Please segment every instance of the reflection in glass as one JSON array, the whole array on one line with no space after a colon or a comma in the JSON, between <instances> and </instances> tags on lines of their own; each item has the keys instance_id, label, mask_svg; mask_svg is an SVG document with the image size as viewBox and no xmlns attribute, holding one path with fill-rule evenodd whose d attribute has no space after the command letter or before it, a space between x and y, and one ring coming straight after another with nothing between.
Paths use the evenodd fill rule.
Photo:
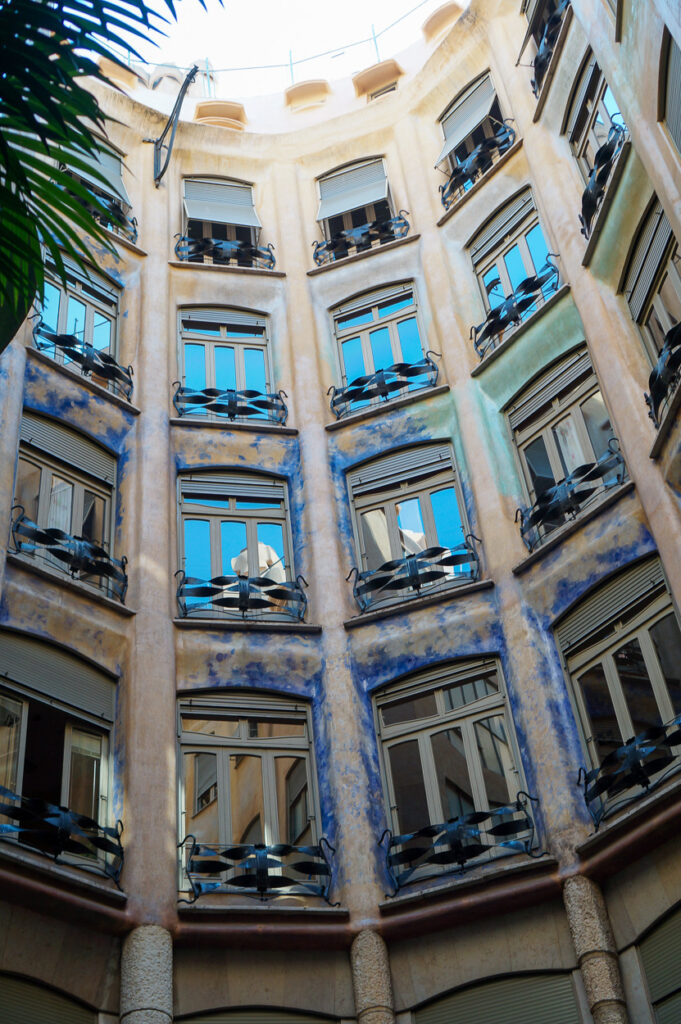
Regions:
<instances>
[{"instance_id":1,"label":"reflection in glass","mask_svg":"<svg viewBox=\"0 0 681 1024\"><path fill-rule=\"evenodd\" d=\"M69 295L68 301L66 333L74 335L82 344L84 339L86 307L83 303Z\"/></svg>"},{"instance_id":2,"label":"reflection in glass","mask_svg":"<svg viewBox=\"0 0 681 1024\"><path fill-rule=\"evenodd\" d=\"M395 797L398 826L401 833L415 831L428 823L428 813L426 795L422 769L417 740L409 740L391 746L388 750Z\"/></svg>"},{"instance_id":3,"label":"reflection in glass","mask_svg":"<svg viewBox=\"0 0 681 1024\"><path fill-rule=\"evenodd\" d=\"M497 267L494 265L483 275L483 281L488 299L490 309L495 309L505 301L505 295L503 287Z\"/></svg>"},{"instance_id":4,"label":"reflection in glass","mask_svg":"<svg viewBox=\"0 0 681 1024\"><path fill-rule=\"evenodd\" d=\"M475 808L471 784L465 752L462 732L460 728L450 728L431 737L436 776L443 814L446 820L470 814Z\"/></svg>"},{"instance_id":5,"label":"reflection in glass","mask_svg":"<svg viewBox=\"0 0 681 1024\"><path fill-rule=\"evenodd\" d=\"M283 528L281 524L275 523L257 523L258 575L279 582L283 582L287 579L284 545Z\"/></svg>"},{"instance_id":6,"label":"reflection in glass","mask_svg":"<svg viewBox=\"0 0 681 1024\"><path fill-rule=\"evenodd\" d=\"M110 350L112 329L112 322L107 318L95 310L93 325L92 344L95 349L101 352Z\"/></svg>"},{"instance_id":7,"label":"reflection in glass","mask_svg":"<svg viewBox=\"0 0 681 1024\"><path fill-rule=\"evenodd\" d=\"M346 378L348 383L359 377L364 376L366 372L362 350L361 340L358 336L342 342L342 352Z\"/></svg>"},{"instance_id":8,"label":"reflection in glass","mask_svg":"<svg viewBox=\"0 0 681 1024\"><path fill-rule=\"evenodd\" d=\"M571 416L567 416L553 427L553 432L561 463L564 474L567 476L587 461L584 455L577 432L574 420Z\"/></svg>"},{"instance_id":9,"label":"reflection in glass","mask_svg":"<svg viewBox=\"0 0 681 1024\"><path fill-rule=\"evenodd\" d=\"M100 768L102 753L102 737L73 728L71 738L70 779L68 801L68 805L71 810L96 820L98 816L99 806Z\"/></svg>"},{"instance_id":10,"label":"reflection in glass","mask_svg":"<svg viewBox=\"0 0 681 1024\"><path fill-rule=\"evenodd\" d=\"M513 765L511 754L502 716L494 716L475 723L475 735L483 772L483 778L486 797L486 806L490 808L503 807L511 801L510 783Z\"/></svg>"},{"instance_id":11,"label":"reflection in glass","mask_svg":"<svg viewBox=\"0 0 681 1024\"><path fill-rule=\"evenodd\" d=\"M187 576L206 580L212 578L211 563L210 534L210 523L206 520L184 519L184 567Z\"/></svg>"},{"instance_id":12,"label":"reflection in glass","mask_svg":"<svg viewBox=\"0 0 681 1024\"><path fill-rule=\"evenodd\" d=\"M681 715L681 633L674 614L670 613L652 626L650 632L674 711L674 715Z\"/></svg>"},{"instance_id":13,"label":"reflection in glass","mask_svg":"<svg viewBox=\"0 0 681 1024\"><path fill-rule=\"evenodd\" d=\"M235 842L259 842L272 843L273 837L267 834L270 830L266 826L264 837L260 826L256 832L255 823L256 819L265 822L263 791L262 764L261 758L250 754L230 754L229 760L230 797L231 815L231 839Z\"/></svg>"},{"instance_id":14,"label":"reflection in glass","mask_svg":"<svg viewBox=\"0 0 681 1024\"><path fill-rule=\"evenodd\" d=\"M278 814L278 841L295 845L306 845L311 842L312 836L309 816L306 759L298 757L275 757L275 772Z\"/></svg>"},{"instance_id":15,"label":"reflection in glass","mask_svg":"<svg viewBox=\"0 0 681 1024\"><path fill-rule=\"evenodd\" d=\"M525 236L535 270L537 273L545 266L548 256L548 250L540 225L536 224ZM544 285L542 290L544 298L548 298L558 287L555 276Z\"/></svg>"},{"instance_id":16,"label":"reflection in glass","mask_svg":"<svg viewBox=\"0 0 681 1024\"><path fill-rule=\"evenodd\" d=\"M531 442L522 450L530 475L535 498L539 497L544 491L553 486L556 482L550 462L544 439L540 436Z\"/></svg>"},{"instance_id":17,"label":"reflection in glass","mask_svg":"<svg viewBox=\"0 0 681 1024\"><path fill-rule=\"evenodd\" d=\"M378 315L380 319L395 314L400 310L409 306L413 305L413 297L411 294L404 298L398 299L379 305L378 310Z\"/></svg>"},{"instance_id":18,"label":"reflection in glass","mask_svg":"<svg viewBox=\"0 0 681 1024\"><path fill-rule=\"evenodd\" d=\"M237 383L236 379L235 356L235 349L225 346L215 346L213 352L214 352L215 372L215 385L218 390L236 390Z\"/></svg>"},{"instance_id":19,"label":"reflection in glass","mask_svg":"<svg viewBox=\"0 0 681 1024\"><path fill-rule=\"evenodd\" d=\"M418 363L421 359L423 354L416 317L412 317L401 321L397 324L397 329L400 342L402 361L413 364Z\"/></svg>"},{"instance_id":20,"label":"reflection in glass","mask_svg":"<svg viewBox=\"0 0 681 1024\"><path fill-rule=\"evenodd\" d=\"M434 492L430 496L438 543L441 547L455 548L464 541L464 533L456 495L455 487L447 487ZM465 571L466 566L454 567L453 573Z\"/></svg>"},{"instance_id":21,"label":"reflection in glass","mask_svg":"<svg viewBox=\"0 0 681 1024\"><path fill-rule=\"evenodd\" d=\"M662 724L660 714L638 639L633 639L618 650L613 656L631 718L635 736L652 726Z\"/></svg>"},{"instance_id":22,"label":"reflection in glass","mask_svg":"<svg viewBox=\"0 0 681 1024\"><path fill-rule=\"evenodd\" d=\"M19 457L17 472L17 481L15 491L15 503L22 506L27 517L34 522L37 520L41 474L42 469Z\"/></svg>"},{"instance_id":23,"label":"reflection in glass","mask_svg":"<svg viewBox=\"0 0 681 1024\"><path fill-rule=\"evenodd\" d=\"M253 390L265 395L268 390L266 381L265 362L265 353L264 348L245 348L243 352L245 375L245 386L247 390Z\"/></svg>"},{"instance_id":24,"label":"reflection in glass","mask_svg":"<svg viewBox=\"0 0 681 1024\"><path fill-rule=\"evenodd\" d=\"M434 691L414 697L408 697L391 703L382 707L381 714L384 725L388 726L400 724L433 716L438 713Z\"/></svg>"},{"instance_id":25,"label":"reflection in glass","mask_svg":"<svg viewBox=\"0 0 681 1024\"><path fill-rule=\"evenodd\" d=\"M42 321L42 326L56 333L58 328L59 311L61 294L58 288L57 288L49 282L45 282L44 287L44 293L41 311Z\"/></svg>"},{"instance_id":26,"label":"reflection in glass","mask_svg":"<svg viewBox=\"0 0 681 1024\"><path fill-rule=\"evenodd\" d=\"M602 666L597 664L585 672L579 679L591 728L592 737L598 761L601 762L607 754L621 745L622 737Z\"/></svg>"},{"instance_id":27,"label":"reflection in glass","mask_svg":"<svg viewBox=\"0 0 681 1024\"><path fill-rule=\"evenodd\" d=\"M235 573L239 576L246 577L253 574L250 570L247 545L246 523L242 522L229 520L220 522L222 559L221 571L223 575L231 575Z\"/></svg>"},{"instance_id":28,"label":"reflection in glass","mask_svg":"<svg viewBox=\"0 0 681 1024\"><path fill-rule=\"evenodd\" d=\"M503 257L506 268L509 278L512 290L515 291L522 281L527 277L527 273L525 269L518 244L514 246L505 253Z\"/></svg>"},{"instance_id":29,"label":"reflection in glass","mask_svg":"<svg viewBox=\"0 0 681 1024\"><path fill-rule=\"evenodd\" d=\"M499 689L496 672L488 676L465 680L452 686L446 687L443 691L445 707L447 711L457 710L466 705L487 696L498 693Z\"/></svg>"},{"instance_id":30,"label":"reflection in glass","mask_svg":"<svg viewBox=\"0 0 681 1024\"><path fill-rule=\"evenodd\" d=\"M191 752L183 755L187 832L193 834L199 843L215 844L220 842L217 770L217 755L209 752Z\"/></svg>"},{"instance_id":31,"label":"reflection in glass","mask_svg":"<svg viewBox=\"0 0 681 1024\"><path fill-rule=\"evenodd\" d=\"M90 541L102 545L104 541L104 519L105 503L101 497L86 488L83 493L83 517L80 535Z\"/></svg>"},{"instance_id":32,"label":"reflection in glass","mask_svg":"<svg viewBox=\"0 0 681 1024\"><path fill-rule=\"evenodd\" d=\"M390 341L390 333L388 329L384 327L370 332L369 337L374 367L374 371L388 368L395 362Z\"/></svg>"},{"instance_id":33,"label":"reflection in glass","mask_svg":"<svg viewBox=\"0 0 681 1024\"><path fill-rule=\"evenodd\" d=\"M391 559L391 553L387 522L385 511L381 508L369 511L362 515L362 529L367 569L372 571Z\"/></svg>"},{"instance_id":34,"label":"reflection in glass","mask_svg":"<svg viewBox=\"0 0 681 1024\"><path fill-rule=\"evenodd\" d=\"M69 533L71 528L71 517L73 484L54 475L52 475L47 526Z\"/></svg>"},{"instance_id":35,"label":"reflection in glass","mask_svg":"<svg viewBox=\"0 0 681 1024\"><path fill-rule=\"evenodd\" d=\"M230 719L222 717L213 719L199 718L193 718L182 715L182 728L187 731L199 733L205 735L211 735L221 737L232 737L239 735L239 728L240 724L239 719Z\"/></svg>"},{"instance_id":36,"label":"reflection in glass","mask_svg":"<svg viewBox=\"0 0 681 1024\"><path fill-rule=\"evenodd\" d=\"M395 505L397 516L401 548L404 555L414 554L426 548L426 538L419 498L409 498Z\"/></svg>"},{"instance_id":37,"label":"reflection in glass","mask_svg":"<svg viewBox=\"0 0 681 1024\"><path fill-rule=\"evenodd\" d=\"M600 391L597 391L582 404L582 410L586 426L596 459L602 457L608 450L608 442L612 435L612 429L606 409Z\"/></svg>"},{"instance_id":38,"label":"reflection in glass","mask_svg":"<svg viewBox=\"0 0 681 1024\"><path fill-rule=\"evenodd\" d=\"M204 390L206 387L206 377L205 346L191 343L187 343L184 348L185 364L185 383L188 388L199 390Z\"/></svg>"},{"instance_id":39,"label":"reflection in glass","mask_svg":"<svg viewBox=\"0 0 681 1024\"><path fill-rule=\"evenodd\" d=\"M0 693L0 785L16 793L19 783L18 773L19 759L19 749L22 715L22 704L4 694Z\"/></svg>"}]
</instances>

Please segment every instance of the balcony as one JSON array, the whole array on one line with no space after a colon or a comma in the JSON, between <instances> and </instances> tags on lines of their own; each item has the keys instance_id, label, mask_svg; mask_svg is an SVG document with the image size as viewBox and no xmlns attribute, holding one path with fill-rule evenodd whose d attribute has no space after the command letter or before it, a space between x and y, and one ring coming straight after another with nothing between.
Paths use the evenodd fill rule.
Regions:
<instances>
[{"instance_id":1,"label":"balcony","mask_svg":"<svg viewBox=\"0 0 681 1024\"><path fill-rule=\"evenodd\" d=\"M261 620L265 614L272 619L278 618L303 620L307 606L307 598L302 585L308 586L305 580L300 574L296 580L280 582L264 577L244 577L236 575L221 576L206 580L186 576L182 569L175 574L179 581L176 594L180 617L214 615L230 618L241 616L242 621L248 618Z\"/></svg>"},{"instance_id":2,"label":"balcony","mask_svg":"<svg viewBox=\"0 0 681 1024\"><path fill-rule=\"evenodd\" d=\"M73 335L56 333L43 325L43 320L39 316L33 329L33 339L36 349L45 352L56 360L65 365L74 364L74 369L78 367L82 376L91 378L117 395L131 401L133 389L133 366L123 367L109 354L98 350L92 345Z\"/></svg>"},{"instance_id":3,"label":"balcony","mask_svg":"<svg viewBox=\"0 0 681 1024\"><path fill-rule=\"evenodd\" d=\"M326 395L331 395L330 407L338 420L370 403L376 405L407 392L434 387L438 377L438 368L431 358L429 350L423 359L416 363L398 363L370 374L356 378L343 388L331 387Z\"/></svg>"},{"instance_id":4,"label":"balcony","mask_svg":"<svg viewBox=\"0 0 681 1024\"><path fill-rule=\"evenodd\" d=\"M177 241L174 248L177 259L184 262L204 263L208 260L214 265L226 266L235 263L238 267L274 270L276 262L273 252L274 247L271 242L266 248L242 240L220 239L205 237L192 238L186 235L176 235Z\"/></svg>"},{"instance_id":5,"label":"balcony","mask_svg":"<svg viewBox=\"0 0 681 1024\"><path fill-rule=\"evenodd\" d=\"M87 211L105 228L134 245L138 238L138 222L136 217L129 217L125 211L123 204L116 199L101 195L97 195L98 202L106 208L106 212L102 213L99 207L81 202Z\"/></svg>"},{"instance_id":6,"label":"balcony","mask_svg":"<svg viewBox=\"0 0 681 1024\"><path fill-rule=\"evenodd\" d=\"M185 873L191 889L191 897L180 902L192 904L205 893L237 893L257 898L263 902L278 896L303 895L320 897L328 903L332 877L328 851L335 854L335 850L323 836L317 845L305 846L252 844L231 846L198 843L193 835L188 835L179 846L185 857Z\"/></svg>"},{"instance_id":7,"label":"balcony","mask_svg":"<svg viewBox=\"0 0 681 1024\"><path fill-rule=\"evenodd\" d=\"M537 49L537 53L532 63L534 74L531 84L534 95L538 100L545 77L551 63L566 11L570 5L570 0L561 0L557 8L547 21Z\"/></svg>"},{"instance_id":8,"label":"balcony","mask_svg":"<svg viewBox=\"0 0 681 1024\"><path fill-rule=\"evenodd\" d=\"M588 771L583 767L579 769L578 784L583 787L585 802L597 831L602 822L624 807L657 787L681 766L681 714L667 724L652 727L632 738L606 755L599 767Z\"/></svg>"},{"instance_id":9,"label":"balcony","mask_svg":"<svg viewBox=\"0 0 681 1024\"><path fill-rule=\"evenodd\" d=\"M504 853L524 853L533 857L543 856L534 847L535 827L527 802L537 800L524 792L519 792L515 801L505 806L471 813L437 824L428 825L416 831L396 836L387 828L378 843L385 850L388 872L394 889L393 896L402 888L411 882L435 878L457 870L462 873L474 863L478 865Z\"/></svg>"},{"instance_id":10,"label":"balcony","mask_svg":"<svg viewBox=\"0 0 681 1024\"><path fill-rule=\"evenodd\" d=\"M494 135L486 138L474 148L463 163L459 163L452 171L446 184L439 187L441 202L447 212L478 179L484 176L499 159L514 143L516 134L507 119L500 123Z\"/></svg>"},{"instance_id":11,"label":"balcony","mask_svg":"<svg viewBox=\"0 0 681 1024\"><path fill-rule=\"evenodd\" d=\"M117 598L124 605L128 584L126 568L127 558L115 559L101 546L85 538L71 535L54 527L41 528L27 517L22 506L16 505L12 511L19 510L19 514L12 520L12 537L16 552L30 557L48 568L68 572L71 578L95 585L108 596ZM96 577L98 582L93 582L89 577Z\"/></svg>"},{"instance_id":12,"label":"balcony","mask_svg":"<svg viewBox=\"0 0 681 1024\"><path fill-rule=\"evenodd\" d=\"M530 552L543 543L552 531L577 517L595 504L609 491L622 485L626 476L626 468L623 457L619 451L617 439L610 438L608 450L597 461L581 465L563 479L540 493L531 508L517 508L515 519L520 523L521 537Z\"/></svg>"},{"instance_id":13,"label":"balcony","mask_svg":"<svg viewBox=\"0 0 681 1024\"><path fill-rule=\"evenodd\" d=\"M400 211L396 216L387 220L378 220L337 232L324 242L314 241L313 259L316 265L321 266L337 261L351 255L365 251L404 237L408 234L410 226L405 215L408 211Z\"/></svg>"},{"instance_id":14,"label":"balcony","mask_svg":"<svg viewBox=\"0 0 681 1024\"><path fill-rule=\"evenodd\" d=\"M216 388L197 390L183 386L175 381L176 391L173 397L173 403L179 417L187 415L207 417L214 419L226 418L231 421L248 419L263 420L283 426L287 422L288 410L284 400L286 393L281 390L277 393L263 393L253 390L223 390Z\"/></svg>"},{"instance_id":15,"label":"balcony","mask_svg":"<svg viewBox=\"0 0 681 1024\"><path fill-rule=\"evenodd\" d=\"M658 430L669 407L671 400L681 380L681 323L674 325L667 333L657 363L649 377L649 384L650 392L645 394L645 399L649 409L649 415Z\"/></svg>"},{"instance_id":16,"label":"balcony","mask_svg":"<svg viewBox=\"0 0 681 1024\"><path fill-rule=\"evenodd\" d=\"M479 557L472 543L479 540L469 533L464 543L455 548L431 547L417 553L387 562L377 568L361 572L354 566L346 580L350 579L354 573L353 593L361 613L390 601L411 599L440 592L449 587L476 580L479 574Z\"/></svg>"},{"instance_id":17,"label":"balcony","mask_svg":"<svg viewBox=\"0 0 681 1024\"><path fill-rule=\"evenodd\" d=\"M519 325L540 307L558 289L559 279L559 272L551 257L556 258L556 254L549 254L545 264L536 275L530 276L522 280L514 292L498 305L490 309L485 320L480 325L471 327L470 336L477 354L481 360L501 343L504 333Z\"/></svg>"},{"instance_id":18,"label":"balcony","mask_svg":"<svg viewBox=\"0 0 681 1024\"><path fill-rule=\"evenodd\" d=\"M123 829L120 820L115 828L101 826L95 820L64 807L54 805L40 799L22 797L0 785L0 814L4 819L0 825L0 839L15 840L21 844L53 858L56 863L63 854L68 854L71 862L77 857L79 866L103 870L118 886L124 858L121 836Z\"/></svg>"},{"instance_id":19,"label":"balcony","mask_svg":"<svg viewBox=\"0 0 681 1024\"><path fill-rule=\"evenodd\" d=\"M611 174L627 138L627 131L624 126L613 123L608 133L607 141L597 150L594 159L594 166L590 173L586 187L582 196L580 220L581 232L588 241L590 236L594 219L603 201Z\"/></svg>"}]
</instances>

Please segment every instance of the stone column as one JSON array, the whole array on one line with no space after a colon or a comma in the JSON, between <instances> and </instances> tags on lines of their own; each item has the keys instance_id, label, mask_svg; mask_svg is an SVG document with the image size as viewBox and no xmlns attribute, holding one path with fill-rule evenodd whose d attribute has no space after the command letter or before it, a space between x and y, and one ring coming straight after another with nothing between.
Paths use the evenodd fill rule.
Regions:
<instances>
[{"instance_id":1,"label":"stone column","mask_svg":"<svg viewBox=\"0 0 681 1024\"><path fill-rule=\"evenodd\" d=\"M171 1024L173 1016L172 937L166 929L155 925L143 925L131 932L124 941L121 960L120 1024Z\"/></svg>"},{"instance_id":2,"label":"stone column","mask_svg":"<svg viewBox=\"0 0 681 1024\"><path fill-rule=\"evenodd\" d=\"M606 907L600 887L590 879L577 875L566 880L563 890L563 896L572 937L594 1024L628 1024L629 1020L619 970L617 953Z\"/></svg>"},{"instance_id":3,"label":"stone column","mask_svg":"<svg viewBox=\"0 0 681 1024\"><path fill-rule=\"evenodd\" d=\"M381 937L373 931L365 929L356 936L351 948L351 965L356 1012L358 1024L394 1024L393 997L388 951L385 943Z\"/></svg>"}]
</instances>

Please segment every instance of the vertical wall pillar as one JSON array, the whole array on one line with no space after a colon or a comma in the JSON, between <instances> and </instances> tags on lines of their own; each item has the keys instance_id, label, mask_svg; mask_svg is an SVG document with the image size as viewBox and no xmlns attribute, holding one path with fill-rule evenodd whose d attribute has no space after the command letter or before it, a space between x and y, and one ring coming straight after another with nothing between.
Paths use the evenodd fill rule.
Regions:
<instances>
[{"instance_id":1,"label":"vertical wall pillar","mask_svg":"<svg viewBox=\"0 0 681 1024\"><path fill-rule=\"evenodd\" d=\"M137 928L128 935L123 943L121 967L120 1024L171 1024L173 1017L172 939L169 932L160 926L145 925Z\"/></svg>"},{"instance_id":2,"label":"vertical wall pillar","mask_svg":"<svg viewBox=\"0 0 681 1024\"><path fill-rule=\"evenodd\" d=\"M0 356L0 435L3 439L4 456L0 462L0 522L6 524L0 532L0 588L3 580L9 534L9 527L14 491L14 477L24 390L24 375L26 359L26 349L22 346L19 334Z\"/></svg>"},{"instance_id":3,"label":"vertical wall pillar","mask_svg":"<svg viewBox=\"0 0 681 1024\"><path fill-rule=\"evenodd\" d=\"M566 881L563 890L563 896L572 937L594 1024L628 1024L628 1018L615 945L606 907L600 887L593 881L583 876L574 876Z\"/></svg>"},{"instance_id":4,"label":"vertical wall pillar","mask_svg":"<svg viewBox=\"0 0 681 1024\"><path fill-rule=\"evenodd\" d=\"M388 950L382 938L373 931L365 929L356 936L351 948L351 964L356 1013L358 1024L394 1024L393 999Z\"/></svg>"}]
</instances>

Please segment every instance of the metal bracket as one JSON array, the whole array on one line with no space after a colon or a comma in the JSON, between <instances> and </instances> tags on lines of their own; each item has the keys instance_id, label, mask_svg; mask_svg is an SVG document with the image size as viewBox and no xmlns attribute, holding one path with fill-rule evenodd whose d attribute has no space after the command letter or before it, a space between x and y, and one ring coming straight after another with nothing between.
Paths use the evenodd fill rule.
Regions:
<instances>
[{"instance_id":1,"label":"metal bracket","mask_svg":"<svg viewBox=\"0 0 681 1024\"><path fill-rule=\"evenodd\" d=\"M189 87L193 82L199 69L198 65L194 65L187 75L180 89L177 99L164 129L160 137L156 139L144 140L154 144L154 181L157 189L168 167L183 101ZM169 143L165 144L165 139L170 131Z\"/></svg>"}]
</instances>

